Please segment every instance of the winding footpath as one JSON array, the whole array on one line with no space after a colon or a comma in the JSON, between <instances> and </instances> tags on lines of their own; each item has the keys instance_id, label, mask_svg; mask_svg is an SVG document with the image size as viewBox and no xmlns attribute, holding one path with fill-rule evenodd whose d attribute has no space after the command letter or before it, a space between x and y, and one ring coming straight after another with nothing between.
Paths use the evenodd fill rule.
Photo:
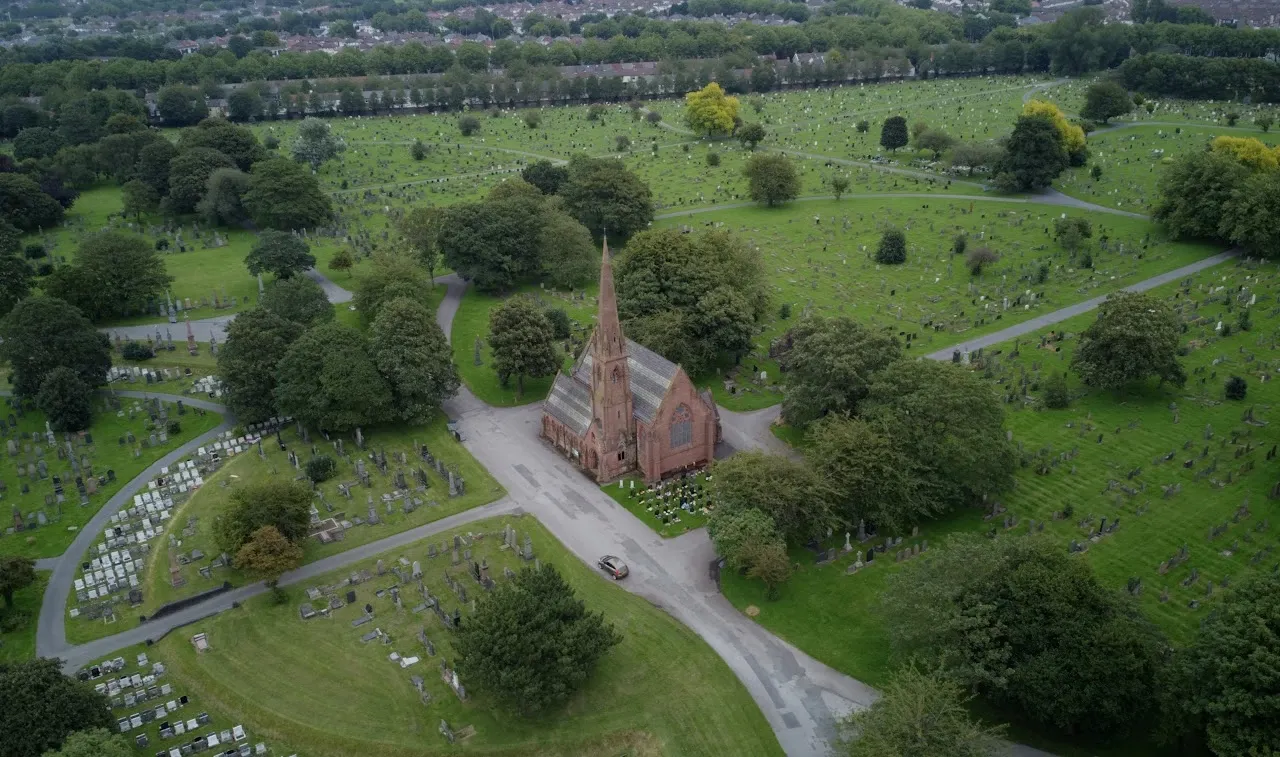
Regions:
<instances>
[{"instance_id":1,"label":"winding footpath","mask_svg":"<svg viewBox=\"0 0 1280 757\"><path fill-rule=\"evenodd\" d=\"M672 539L663 539L537 439L540 427L540 404L500 409L485 404L464 387L443 410L460 425L465 447L509 492L500 500L314 562L282 576L281 585L293 585L484 518L521 513L532 514L573 553L590 566L603 553L619 554L631 568L631 577L618 585L654 603L696 632L723 658L755 699L789 757L820 757L828 753L838 718L875 700L874 689L821 663L747 618L726 600L709 574L715 554L704 528ZM184 396L186 404L225 413L222 425L166 455L125 486L104 505L61 557L39 562L53 573L44 596L37 633L38 655L62 658L70 671L125 647L157 638L266 591L261 583L238 587L195 606L110 637L72 647L65 639L65 611L78 563L115 513L166 465L173 464L236 423L221 405ZM725 441L735 449L757 448L784 454L795 454L769 430L779 411L777 406L745 414L721 409ZM948 361L954 349L971 350L1030 333L1096 308L1105 297L1096 297L927 356ZM447 336L468 284L453 274L436 279L448 289L436 315ZM1228 251L1125 288L1141 292L1229 260L1237 252ZM191 322L197 340L223 339L230 316ZM1077 207L1082 201L1051 194L1029 198L971 198L1019 203L1036 202ZM351 293L312 270L333 302L349 301ZM105 330L131 339L154 333L154 325ZM740 206L724 205L665 214L659 218L706 213ZM1020 757L1038 757L1047 753L1015 744L1011 753ZM881 196L966 199L967 195L903 194ZM118 392L125 397L179 397L141 392ZM1113 209L1082 203L1090 210L1115 213Z\"/></svg>"}]
</instances>

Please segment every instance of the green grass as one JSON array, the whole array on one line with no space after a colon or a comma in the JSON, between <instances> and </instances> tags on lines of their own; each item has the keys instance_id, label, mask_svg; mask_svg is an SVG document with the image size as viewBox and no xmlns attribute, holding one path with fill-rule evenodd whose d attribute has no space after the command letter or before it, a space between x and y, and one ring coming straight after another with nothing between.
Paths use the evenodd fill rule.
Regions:
<instances>
[{"instance_id":1,"label":"green grass","mask_svg":"<svg viewBox=\"0 0 1280 757\"><path fill-rule=\"evenodd\" d=\"M333 618L298 619L303 587L289 587L289 602L276 606L268 595L253 599L242 607L177 631L154 647L153 657L167 661L173 674L201 704L232 717L261 738L310 755L376 754L390 756L456 752L435 731L442 718L456 731L474 727L463 749L493 755L722 755L778 755L782 752L760 711L726 665L695 634L641 598L618 589L571 555L529 516L478 522L461 530L486 535L472 544L473 559L485 558L496 581L503 581L503 566L518 568L518 557L499 549L501 527L510 521L522 535L530 533L540 560L556 565L590 610L602 612L624 638L602 661L584 688L560 711L536 718L516 718L498 709L478 685L468 686L469 700L461 703L439 679L438 658L453 658L450 634L430 613L410 613L419 600L415 587L403 586L404 609L397 611L388 597L374 593L395 583L391 574L355 587L358 606L374 605L376 621L356 629L348 624L360 611L351 605L335 612ZM421 561L426 585L450 612L458 605L465 616L471 611L443 583L445 569L457 575L472 598L482 589L460 569L450 569L446 557L427 558L427 544L421 542L381 557L391 566L398 557ZM319 587L343 579L354 569L375 569L375 558L306 584ZM392 636L391 645L360 643L359 636L376 625ZM406 671L386 659L391 650L424 658ZM410 684L410 675L421 675L433 700L424 707ZM209 635L210 651L197 655L187 638L200 631ZM415 635L423 627L436 646L438 657L428 657Z\"/></svg>"},{"instance_id":2,"label":"green grass","mask_svg":"<svg viewBox=\"0 0 1280 757\"><path fill-rule=\"evenodd\" d=\"M116 481L99 487L86 506L80 506L70 462L58 459L53 448L41 442L47 448L44 457L50 478L33 480L17 474L17 464L37 463L38 459L31 433L45 431L45 418L39 411L29 409L19 421L19 430L25 438L11 437L18 441L19 451L16 457L4 456L8 493L5 499L9 509L17 507L25 514L44 508L51 524L36 530L0 536L0 552L37 558L58 556L70 545L79 529L84 526L113 494L153 462L182 444L217 426L222 416L189 409L185 416L178 417L175 406L167 402L170 419L181 421L182 432L153 447L143 447L139 457L134 457L134 445L118 445L118 440L132 430L140 445L149 435L150 416L142 409L142 400L122 398L120 412L106 410L101 402L96 405L94 420L89 430L94 445L76 444L76 455L90 455L94 475L103 476L109 470L115 470ZM44 496L54 494L52 479L56 474L62 478L66 496L60 521L55 519L55 507L44 507ZM57 444L65 448L65 435L55 434ZM21 494L20 489L23 483L30 485L30 493ZM138 385L124 384L120 388L135 389ZM32 444L32 452L25 452L25 444Z\"/></svg>"},{"instance_id":3,"label":"green grass","mask_svg":"<svg viewBox=\"0 0 1280 757\"><path fill-rule=\"evenodd\" d=\"M366 452L386 451L389 475L384 476L366 459L373 487L353 486L351 501L339 494L337 484L358 481L354 472L358 451L352 436L343 436L350 462L339 459L332 446L316 434L311 438L321 453L333 456L339 465L338 475L317 487L334 511L317 502L320 518L350 519L367 517L367 497L372 494L381 523L377 526L353 526L342 540L324 544L313 538L304 542L304 562L311 562L498 499L505 492L480 464L448 435L443 416L422 427L373 429L366 435ZM219 586L224 580L240 586L254 581L240 571L227 568L214 569L208 579L198 573L219 553L213 534L213 523L228 503L231 492L240 487L282 476L292 478L296 473L272 437L264 441L265 461L257 455L256 448L242 452L209 478L197 493L175 509L164 534L156 538L141 577L144 604L125 613L118 612L114 624L82 618L67 618L67 636L73 644L117 633L138 624L138 615L149 615L163 604ZM449 498L447 480L429 470L430 487L424 493L412 492L426 503L407 516L396 501L394 513L388 515L380 496L394 489L394 474L403 469L412 489L414 469L427 467L414 452L414 441L424 444L447 464L457 464L466 483L466 494ZM172 534L179 539L178 554L188 554L196 548L206 553L205 559L179 567L186 584L175 588L170 583L170 549L167 537ZM281 432L288 445L304 462L311 457L309 446L300 441L292 428ZM396 455L403 451L409 464L401 466ZM191 518L196 519L190 533L185 533ZM67 608L75 606L75 596L71 596Z\"/></svg>"},{"instance_id":4,"label":"green grass","mask_svg":"<svg viewBox=\"0 0 1280 757\"><path fill-rule=\"evenodd\" d=\"M36 655L36 634L38 618L44 592L50 575L49 571L37 571L35 581L30 585L14 593L12 609L0 606L0 629L13 627L8 631L0 630L0 663L11 662L34 659Z\"/></svg>"},{"instance_id":5,"label":"green grass","mask_svg":"<svg viewBox=\"0 0 1280 757\"><path fill-rule=\"evenodd\" d=\"M647 487L640 478L628 477L616 483L604 485L600 488L613 499L661 536L667 538L677 536L706 525L709 515L697 510L690 512L679 511L680 522L663 523L652 509L644 504L643 497ZM704 481L703 474L698 474L698 480Z\"/></svg>"}]
</instances>

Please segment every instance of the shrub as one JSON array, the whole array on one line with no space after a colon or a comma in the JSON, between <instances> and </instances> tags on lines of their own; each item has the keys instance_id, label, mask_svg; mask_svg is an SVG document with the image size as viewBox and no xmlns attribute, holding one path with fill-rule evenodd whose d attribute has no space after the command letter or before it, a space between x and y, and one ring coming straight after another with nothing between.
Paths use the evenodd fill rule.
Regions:
<instances>
[{"instance_id":1,"label":"shrub","mask_svg":"<svg viewBox=\"0 0 1280 757\"><path fill-rule=\"evenodd\" d=\"M625 152L629 150L631 146L631 141L627 135L617 135L615 139L616 150L620 152Z\"/></svg>"},{"instance_id":2,"label":"shrub","mask_svg":"<svg viewBox=\"0 0 1280 757\"><path fill-rule=\"evenodd\" d=\"M182 429L180 421L175 419L168 421L166 426L166 430L169 435L174 436L180 434Z\"/></svg>"},{"instance_id":3,"label":"shrub","mask_svg":"<svg viewBox=\"0 0 1280 757\"><path fill-rule=\"evenodd\" d=\"M868 120L863 119L858 121L855 128L858 133L865 133L869 131L870 124Z\"/></svg>"},{"instance_id":4,"label":"shrub","mask_svg":"<svg viewBox=\"0 0 1280 757\"><path fill-rule=\"evenodd\" d=\"M277 150L280 144L279 139L273 135L269 135L263 139L263 146L268 150Z\"/></svg>"},{"instance_id":5,"label":"shrub","mask_svg":"<svg viewBox=\"0 0 1280 757\"><path fill-rule=\"evenodd\" d=\"M963 233L958 235L954 238L953 245L953 253L959 255L964 254L967 247L967 236Z\"/></svg>"},{"instance_id":6,"label":"shrub","mask_svg":"<svg viewBox=\"0 0 1280 757\"><path fill-rule=\"evenodd\" d=\"M527 127L531 129L535 129L539 127L541 122L541 115L536 111L529 111L524 114L523 120Z\"/></svg>"},{"instance_id":7,"label":"shrub","mask_svg":"<svg viewBox=\"0 0 1280 757\"><path fill-rule=\"evenodd\" d=\"M1225 383L1225 395L1227 399L1234 400L1241 400L1245 399L1247 392L1247 384L1246 380L1238 376L1231 376Z\"/></svg>"},{"instance_id":8,"label":"shrub","mask_svg":"<svg viewBox=\"0 0 1280 757\"><path fill-rule=\"evenodd\" d=\"M1090 171L1090 175L1093 180L1099 180L1102 176L1103 172L1101 166L1096 164L1091 167Z\"/></svg>"},{"instance_id":9,"label":"shrub","mask_svg":"<svg viewBox=\"0 0 1280 757\"><path fill-rule=\"evenodd\" d=\"M1232 111L1225 114L1226 121L1228 126L1235 126L1240 118L1240 114L1236 112Z\"/></svg>"},{"instance_id":10,"label":"shrub","mask_svg":"<svg viewBox=\"0 0 1280 757\"><path fill-rule=\"evenodd\" d=\"M28 243L23 249L25 257L32 260L39 259L46 257L47 252L43 245L39 243Z\"/></svg>"},{"instance_id":11,"label":"shrub","mask_svg":"<svg viewBox=\"0 0 1280 757\"><path fill-rule=\"evenodd\" d=\"M715 152L708 152L706 156L706 161L707 165L712 167L719 166L721 161L720 155Z\"/></svg>"},{"instance_id":12,"label":"shrub","mask_svg":"<svg viewBox=\"0 0 1280 757\"><path fill-rule=\"evenodd\" d=\"M598 104L593 104L588 109L587 116L587 120L597 122L602 120L606 112L605 106Z\"/></svg>"},{"instance_id":13,"label":"shrub","mask_svg":"<svg viewBox=\"0 0 1280 757\"><path fill-rule=\"evenodd\" d=\"M980 246L972 249L966 254L966 264L970 271L971 275L976 276L980 275L984 266L998 261L999 255L988 247L984 246Z\"/></svg>"},{"instance_id":14,"label":"shrub","mask_svg":"<svg viewBox=\"0 0 1280 757\"><path fill-rule=\"evenodd\" d=\"M792 308L791 304L785 302L780 305L779 312L779 318L784 320L789 318L791 314Z\"/></svg>"},{"instance_id":15,"label":"shrub","mask_svg":"<svg viewBox=\"0 0 1280 757\"><path fill-rule=\"evenodd\" d=\"M1048 280L1050 272L1049 264L1041 262L1033 279L1034 284L1039 285L1043 284Z\"/></svg>"},{"instance_id":16,"label":"shrub","mask_svg":"<svg viewBox=\"0 0 1280 757\"><path fill-rule=\"evenodd\" d=\"M897 265L905 262L907 253L905 233L898 229L889 229L883 233L875 254L876 262L888 265Z\"/></svg>"},{"instance_id":17,"label":"shrub","mask_svg":"<svg viewBox=\"0 0 1280 757\"><path fill-rule=\"evenodd\" d=\"M1237 317L1237 328L1241 331L1246 332L1250 330L1252 325L1251 318L1251 312L1249 308L1245 307L1239 313Z\"/></svg>"},{"instance_id":18,"label":"shrub","mask_svg":"<svg viewBox=\"0 0 1280 757\"><path fill-rule=\"evenodd\" d=\"M305 471L308 478L315 483L321 483L333 477L336 472L336 463L332 457L325 455L320 455L310 459L306 464Z\"/></svg>"},{"instance_id":19,"label":"shrub","mask_svg":"<svg viewBox=\"0 0 1280 757\"><path fill-rule=\"evenodd\" d=\"M659 112L650 110L645 116L645 118L648 123L656 125L662 120L662 116Z\"/></svg>"},{"instance_id":20,"label":"shrub","mask_svg":"<svg viewBox=\"0 0 1280 757\"><path fill-rule=\"evenodd\" d=\"M458 126L461 133L464 137L469 137L477 133L480 128L480 123L478 119L473 116L464 116L458 120Z\"/></svg>"},{"instance_id":21,"label":"shrub","mask_svg":"<svg viewBox=\"0 0 1280 757\"><path fill-rule=\"evenodd\" d=\"M1070 402L1070 391L1064 374L1059 374L1047 379L1044 389L1044 402L1047 407L1053 409L1064 409L1068 407Z\"/></svg>"},{"instance_id":22,"label":"shrub","mask_svg":"<svg viewBox=\"0 0 1280 757\"><path fill-rule=\"evenodd\" d=\"M122 355L125 359L137 361L147 360L155 357L155 353L149 345L140 342L132 341L125 344L122 349Z\"/></svg>"},{"instance_id":23,"label":"shrub","mask_svg":"<svg viewBox=\"0 0 1280 757\"><path fill-rule=\"evenodd\" d=\"M546 312L546 316L551 323L554 337L557 339L568 339L571 335L571 321L566 311L561 308L549 308Z\"/></svg>"}]
</instances>

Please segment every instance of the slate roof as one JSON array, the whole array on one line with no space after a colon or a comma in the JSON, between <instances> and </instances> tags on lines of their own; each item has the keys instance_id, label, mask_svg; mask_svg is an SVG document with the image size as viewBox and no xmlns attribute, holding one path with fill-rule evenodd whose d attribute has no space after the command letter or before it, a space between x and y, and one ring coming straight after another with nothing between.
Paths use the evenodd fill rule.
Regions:
<instances>
[{"instance_id":1,"label":"slate roof","mask_svg":"<svg viewBox=\"0 0 1280 757\"><path fill-rule=\"evenodd\" d=\"M627 338L627 348L634 417L645 423L653 423L663 398L674 379L679 366L641 345ZM590 379L592 367L591 346L589 342L569 375L558 374L544 406L545 411L579 435L585 434L592 417L590 390Z\"/></svg>"}]
</instances>

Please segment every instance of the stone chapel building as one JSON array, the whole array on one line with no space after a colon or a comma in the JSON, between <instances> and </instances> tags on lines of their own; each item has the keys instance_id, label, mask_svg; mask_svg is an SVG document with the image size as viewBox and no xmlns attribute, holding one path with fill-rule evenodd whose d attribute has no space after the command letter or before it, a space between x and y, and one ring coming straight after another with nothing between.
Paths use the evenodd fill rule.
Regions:
<instances>
[{"instance_id":1,"label":"stone chapel building","mask_svg":"<svg viewBox=\"0 0 1280 757\"><path fill-rule=\"evenodd\" d=\"M683 470L710 463L721 434L718 412L710 391L699 392L681 367L623 336L618 316L611 264L606 239L600 275L597 324L589 342L568 373L558 373L543 407L541 436L579 468L602 484L636 471L650 484Z\"/></svg>"}]
</instances>

